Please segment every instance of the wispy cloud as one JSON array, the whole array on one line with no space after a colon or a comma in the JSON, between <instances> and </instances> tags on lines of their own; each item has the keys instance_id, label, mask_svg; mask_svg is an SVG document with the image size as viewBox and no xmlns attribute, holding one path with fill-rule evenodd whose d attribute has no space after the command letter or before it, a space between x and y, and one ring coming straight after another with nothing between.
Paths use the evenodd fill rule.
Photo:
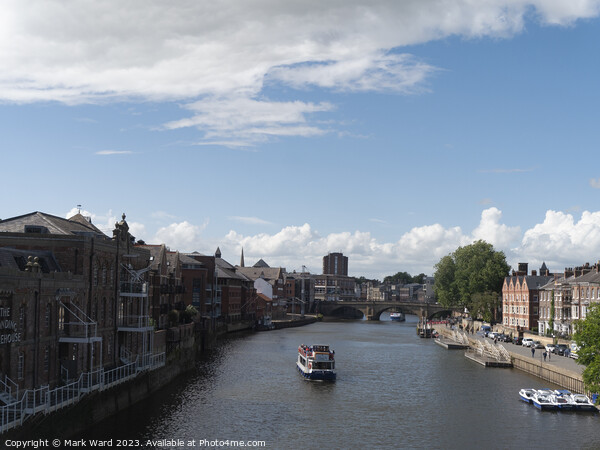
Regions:
<instances>
[{"instance_id":1,"label":"wispy cloud","mask_svg":"<svg viewBox=\"0 0 600 450\"><path fill-rule=\"evenodd\" d=\"M600 189L600 178L594 178L590 179L590 186L597 189Z\"/></svg>"},{"instance_id":2,"label":"wispy cloud","mask_svg":"<svg viewBox=\"0 0 600 450\"><path fill-rule=\"evenodd\" d=\"M375 218L370 218L369 221L371 222L383 224L388 224L388 222L384 220Z\"/></svg>"},{"instance_id":3,"label":"wispy cloud","mask_svg":"<svg viewBox=\"0 0 600 450\"><path fill-rule=\"evenodd\" d=\"M135 152L129 151L107 150L103 150L95 153L97 155L121 155L132 154Z\"/></svg>"},{"instance_id":4,"label":"wispy cloud","mask_svg":"<svg viewBox=\"0 0 600 450\"><path fill-rule=\"evenodd\" d=\"M229 219L235 221L247 224L254 225L272 225L272 222L267 221L256 217L232 216L229 216Z\"/></svg>"},{"instance_id":5,"label":"wispy cloud","mask_svg":"<svg viewBox=\"0 0 600 450\"><path fill-rule=\"evenodd\" d=\"M276 101L266 98L265 85L274 82L297 89L319 88L334 92L380 92L406 94L427 92L427 80L440 69L416 56L403 53L398 49L452 36L473 37L510 37L522 31L530 19L544 24L569 25L580 19L598 16L598 1L499 0L478 2L459 0L398 0L314 2L311 7L300 8L292 1L268 2L230 0L225 9L220 2L129 0L125 8L119 0L75 2L67 8L58 0L23 5L24 1L4 1L0 21L0 101L18 103L54 101L70 104L105 104L125 101L180 102L189 117L178 120L165 119L165 129L196 127L207 142L234 147L238 141L250 145L284 136L317 136L328 132L313 115L332 111L333 107L317 98L313 103L294 101L295 91L286 91L292 101Z\"/></svg>"},{"instance_id":6,"label":"wispy cloud","mask_svg":"<svg viewBox=\"0 0 600 450\"><path fill-rule=\"evenodd\" d=\"M477 172L482 173L496 173L500 174L511 173L525 173L532 172L535 170L532 168L515 168L509 169L501 168L498 168L494 169L482 169Z\"/></svg>"}]
</instances>

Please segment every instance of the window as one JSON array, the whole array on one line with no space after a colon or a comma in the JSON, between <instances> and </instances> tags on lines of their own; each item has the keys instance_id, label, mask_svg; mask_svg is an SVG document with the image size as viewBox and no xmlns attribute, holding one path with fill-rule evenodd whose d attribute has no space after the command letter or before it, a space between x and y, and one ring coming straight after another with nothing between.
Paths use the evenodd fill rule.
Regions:
<instances>
[{"instance_id":1,"label":"window","mask_svg":"<svg viewBox=\"0 0 600 450\"><path fill-rule=\"evenodd\" d=\"M50 350L49 346L47 346L45 347L44 356L44 371L47 372L49 371L49 367L50 363L49 364L50 358Z\"/></svg>"},{"instance_id":2,"label":"window","mask_svg":"<svg viewBox=\"0 0 600 450\"><path fill-rule=\"evenodd\" d=\"M20 352L18 357L17 376L18 380L23 380L24 376L24 364L25 358L24 353Z\"/></svg>"},{"instance_id":3,"label":"window","mask_svg":"<svg viewBox=\"0 0 600 450\"><path fill-rule=\"evenodd\" d=\"M49 302L46 306L45 317L45 326L48 330L50 328L51 322L51 305Z\"/></svg>"}]
</instances>

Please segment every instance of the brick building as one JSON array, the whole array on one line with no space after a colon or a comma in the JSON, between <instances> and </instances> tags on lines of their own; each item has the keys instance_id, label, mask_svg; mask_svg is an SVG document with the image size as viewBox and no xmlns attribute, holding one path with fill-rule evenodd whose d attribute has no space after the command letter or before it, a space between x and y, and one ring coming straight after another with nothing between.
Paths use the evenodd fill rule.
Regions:
<instances>
[{"instance_id":1,"label":"brick building","mask_svg":"<svg viewBox=\"0 0 600 450\"><path fill-rule=\"evenodd\" d=\"M0 333L0 372L22 388L29 388L43 384L54 386L60 382L76 379L80 373L122 364L124 357L145 357L152 353L153 337L148 314L148 299L143 272L149 261L149 252L135 248L125 218L114 226L113 237L108 237L81 214L66 219L39 212L29 214L0 221L0 313L2 317Z\"/></svg>"},{"instance_id":2,"label":"brick building","mask_svg":"<svg viewBox=\"0 0 600 450\"><path fill-rule=\"evenodd\" d=\"M502 290L502 302L503 324L506 327L521 331L538 329L538 322L540 311L540 300L542 288L552 279L544 263L540 269L540 275L534 270L528 275L528 263L518 263L518 271L513 271L512 276L505 277Z\"/></svg>"}]
</instances>

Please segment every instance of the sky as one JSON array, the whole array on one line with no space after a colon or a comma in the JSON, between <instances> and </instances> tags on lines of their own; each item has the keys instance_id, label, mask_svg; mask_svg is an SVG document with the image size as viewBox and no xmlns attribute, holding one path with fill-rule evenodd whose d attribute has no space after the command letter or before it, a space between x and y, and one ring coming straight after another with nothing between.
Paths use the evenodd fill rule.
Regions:
<instances>
[{"instance_id":1,"label":"sky","mask_svg":"<svg viewBox=\"0 0 600 450\"><path fill-rule=\"evenodd\" d=\"M92 0L29 2L6 0L0 4L0 81L1 220L37 211L68 218L79 211L109 235L124 212L134 236L150 244L164 243L172 250L213 254L218 246L226 260L238 265L242 248L247 266L262 258L270 265L321 273L323 255L340 251L349 258L349 275L382 279L397 272L434 274L436 262L458 248L483 238L505 254L509 266L528 261L530 269L538 269L544 261L552 272L600 259L600 119L600 0L336 0L326 1L248 0L96 1Z\"/></svg>"}]
</instances>

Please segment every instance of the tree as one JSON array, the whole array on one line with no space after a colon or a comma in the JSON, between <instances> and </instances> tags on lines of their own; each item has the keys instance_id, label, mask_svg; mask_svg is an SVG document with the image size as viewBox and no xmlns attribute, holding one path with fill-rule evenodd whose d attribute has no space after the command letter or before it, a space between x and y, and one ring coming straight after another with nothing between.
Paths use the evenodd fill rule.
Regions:
<instances>
[{"instance_id":1,"label":"tree","mask_svg":"<svg viewBox=\"0 0 600 450\"><path fill-rule=\"evenodd\" d=\"M386 276L383 281L384 283L397 284L408 284L412 283L423 284L426 274L422 273L416 276L412 276L406 272L398 272L394 275Z\"/></svg>"},{"instance_id":2,"label":"tree","mask_svg":"<svg viewBox=\"0 0 600 450\"><path fill-rule=\"evenodd\" d=\"M600 392L600 304L592 303L589 308L585 319L581 319L577 322L574 337L575 341L580 348L577 352L577 363L586 366L583 372L583 380L587 389L592 392Z\"/></svg>"},{"instance_id":3,"label":"tree","mask_svg":"<svg viewBox=\"0 0 600 450\"><path fill-rule=\"evenodd\" d=\"M460 247L453 253L442 258L435 266L436 271L434 275L435 281L434 287L438 302L444 306L450 307L465 306L469 311L473 311L474 307L478 310L487 310L494 315L493 311L497 308L498 297L501 292L504 279L508 274L510 269L503 252L494 250L493 246L483 240L479 240L468 246ZM476 298L474 294L480 294Z\"/></svg>"}]
</instances>

